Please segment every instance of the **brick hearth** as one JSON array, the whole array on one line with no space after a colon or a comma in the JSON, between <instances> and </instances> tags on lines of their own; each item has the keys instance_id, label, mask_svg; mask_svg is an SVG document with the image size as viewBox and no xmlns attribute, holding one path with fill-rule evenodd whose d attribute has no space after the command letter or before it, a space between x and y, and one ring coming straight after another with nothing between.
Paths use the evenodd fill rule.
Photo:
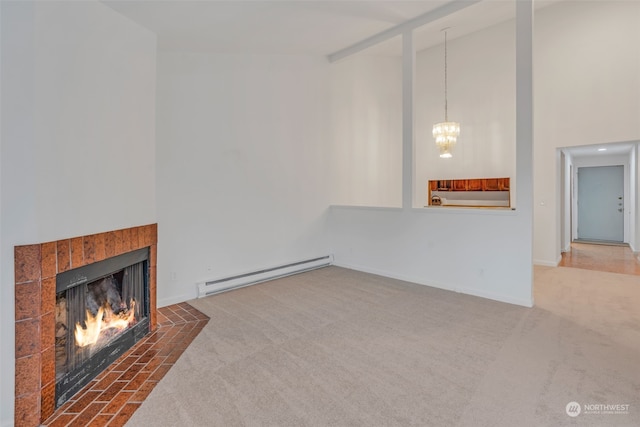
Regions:
<instances>
[{"instance_id":1,"label":"brick hearth","mask_svg":"<svg viewBox=\"0 0 640 427\"><path fill-rule=\"evenodd\" d=\"M43 425L49 427L75 426L82 427L88 426L97 427L102 426L117 427L124 426L129 419L202 329L208 322L209 318L187 303L182 303L158 309L158 329L137 343L84 388L58 409Z\"/></svg>"},{"instance_id":2,"label":"brick hearth","mask_svg":"<svg viewBox=\"0 0 640 427\"><path fill-rule=\"evenodd\" d=\"M56 274L148 246L150 250L149 268L150 314L151 331L155 331L157 326L156 285L157 224L142 226L38 244L15 247L15 422L16 426L38 426L55 412L55 318Z\"/></svg>"}]
</instances>

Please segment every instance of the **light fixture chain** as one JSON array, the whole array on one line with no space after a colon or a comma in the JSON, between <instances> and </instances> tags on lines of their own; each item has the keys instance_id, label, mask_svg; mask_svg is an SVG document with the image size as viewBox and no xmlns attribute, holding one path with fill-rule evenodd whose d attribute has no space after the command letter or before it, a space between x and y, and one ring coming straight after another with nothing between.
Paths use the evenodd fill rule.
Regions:
<instances>
[{"instance_id":1,"label":"light fixture chain","mask_svg":"<svg viewBox=\"0 0 640 427\"><path fill-rule=\"evenodd\" d=\"M445 54L445 68L444 66L445 72L445 77L444 81L445 85L445 122L448 122L448 99L447 82L448 84L447 77L447 33L445 30L445 44L444 48Z\"/></svg>"},{"instance_id":2,"label":"light fixture chain","mask_svg":"<svg viewBox=\"0 0 640 427\"><path fill-rule=\"evenodd\" d=\"M447 28L442 29L445 38L444 43L444 89L445 101L444 105L445 113L445 121L443 122L434 124L432 133L439 148L441 158L452 158L451 150L456 143L457 138L460 133L460 124L457 122L449 122L448 115L448 49Z\"/></svg>"}]
</instances>

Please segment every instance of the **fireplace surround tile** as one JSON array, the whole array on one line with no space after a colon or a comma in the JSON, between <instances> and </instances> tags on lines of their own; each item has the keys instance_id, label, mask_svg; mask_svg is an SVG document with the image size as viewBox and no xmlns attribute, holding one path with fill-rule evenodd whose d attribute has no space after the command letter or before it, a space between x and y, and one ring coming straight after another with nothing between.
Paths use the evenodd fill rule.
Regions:
<instances>
[{"instance_id":1,"label":"fireplace surround tile","mask_svg":"<svg viewBox=\"0 0 640 427\"><path fill-rule=\"evenodd\" d=\"M96 255L96 246L97 242L96 235L89 235L82 238L83 246L83 264L90 264L98 261Z\"/></svg>"},{"instance_id":2,"label":"fireplace surround tile","mask_svg":"<svg viewBox=\"0 0 640 427\"><path fill-rule=\"evenodd\" d=\"M95 261L97 262L106 259L105 238L105 233L100 233L95 236ZM133 247L142 247L137 244Z\"/></svg>"},{"instance_id":3,"label":"fireplace surround tile","mask_svg":"<svg viewBox=\"0 0 640 427\"><path fill-rule=\"evenodd\" d=\"M15 368L16 372L16 375L26 379L27 380L16 384L16 394L20 395L24 395L39 391L38 385L40 366L41 362L39 353L28 357L17 359Z\"/></svg>"},{"instance_id":4,"label":"fireplace surround tile","mask_svg":"<svg viewBox=\"0 0 640 427\"><path fill-rule=\"evenodd\" d=\"M41 350L44 351L55 346L55 319L54 312L52 311L42 315L40 319L40 330L41 338L40 336Z\"/></svg>"},{"instance_id":5,"label":"fireplace surround tile","mask_svg":"<svg viewBox=\"0 0 640 427\"><path fill-rule=\"evenodd\" d=\"M156 268L154 263L149 270L149 286L150 306L155 308L157 305L156 294L157 290L156 285ZM157 325L157 310L150 310L150 321L152 325Z\"/></svg>"},{"instance_id":6,"label":"fireplace surround tile","mask_svg":"<svg viewBox=\"0 0 640 427\"><path fill-rule=\"evenodd\" d=\"M83 237L79 237L70 239L71 255L71 268L76 268L80 267L84 265L84 244Z\"/></svg>"},{"instance_id":7,"label":"fireplace surround tile","mask_svg":"<svg viewBox=\"0 0 640 427\"><path fill-rule=\"evenodd\" d=\"M40 419L43 420L47 418L48 414L54 413L55 409L55 380L53 380L43 387L41 394L41 410ZM55 369L55 366L52 368Z\"/></svg>"},{"instance_id":8,"label":"fireplace surround tile","mask_svg":"<svg viewBox=\"0 0 640 427\"><path fill-rule=\"evenodd\" d=\"M70 240L60 240L56 242L57 256L57 273L65 272L71 268L71 255Z\"/></svg>"},{"instance_id":9,"label":"fireplace surround tile","mask_svg":"<svg viewBox=\"0 0 640 427\"><path fill-rule=\"evenodd\" d=\"M39 280L41 276L41 259L40 244L15 247L15 280L17 284L35 281Z\"/></svg>"},{"instance_id":10,"label":"fireplace surround tile","mask_svg":"<svg viewBox=\"0 0 640 427\"><path fill-rule=\"evenodd\" d=\"M32 392L32 393L16 396L15 411L15 426L37 426L40 422L40 392Z\"/></svg>"},{"instance_id":11,"label":"fireplace surround tile","mask_svg":"<svg viewBox=\"0 0 640 427\"><path fill-rule=\"evenodd\" d=\"M40 352L41 348L40 349L39 319L29 319L17 322L15 326L16 341L16 345L15 349L16 359L31 356Z\"/></svg>"},{"instance_id":12,"label":"fireplace surround tile","mask_svg":"<svg viewBox=\"0 0 640 427\"><path fill-rule=\"evenodd\" d=\"M150 307L150 327L153 332L157 324L156 307L156 265L157 223L143 226L31 245L17 246L14 251L15 279L15 347L16 367L15 390L15 425L20 426L37 426L55 412L55 301L56 294L55 275L73 268L79 267L130 251L145 247L150 247L149 269ZM38 366L27 375L23 374L25 367L31 367L37 360Z\"/></svg>"},{"instance_id":13,"label":"fireplace surround tile","mask_svg":"<svg viewBox=\"0 0 640 427\"><path fill-rule=\"evenodd\" d=\"M41 295L48 295L56 293L56 280L54 276L42 280L41 285L40 291ZM41 298L41 313L53 313L55 310L55 299L47 298Z\"/></svg>"},{"instance_id":14,"label":"fireplace surround tile","mask_svg":"<svg viewBox=\"0 0 640 427\"><path fill-rule=\"evenodd\" d=\"M123 231L118 229L115 233L114 244L115 242L115 254L117 254L125 252L124 250L123 237Z\"/></svg>"},{"instance_id":15,"label":"fireplace surround tile","mask_svg":"<svg viewBox=\"0 0 640 427\"><path fill-rule=\"evenodd\" d=\"M52 347L48 348L41 353L41 383L47 385L51 384L55 387L55 346L50 346Z\"/></svg>"},{"instance_id":16,"label":"fireplace surround tile","mask_svg":"<svg viewBox=\"0 0 640 427\"><path fill-rule=\"evenodd\" d=\"M130 239L132 243L133 244L138 245L140 244L139 233L140 230L136 228L135 229L131 229L130 234L131 234Z\"/></svg>"},{"instance_id":17,"label":"fireplace surround tile","mask_svg":"<svg viewBox=\"0 0 640 427\"><path fill-rule=\"evenodd\" d=\"M31 282L17 284L15 290L16 299L15 316L16 320L20 320L33 319L39 316L41 311L40 290L40 281L33 281Z\"/></svg>"},{"instance_id":18,"label":"fireplace surround tile","mask_svg":"<svg viewBox=\"0 0 640 427\"><path fill-rule=\"evenodd\" d=\"M55 278L57 270L57 242L48 242L41 245L41 275L43 279L48 278Z\"/></svg>"},{"instance_id":19,"label":"fireplace surround tile","mask_svg":"<svg viewBox=\"0 0 640 427\"><path fill-rule=\"evenodd\" d=\"M116 233L114 232L109 232L105 233L104 241L105 245L105 257L111 257L115 255L116 251L115 243L116 239ZM142 247L147 246L149 245L140 244L139 246Z\"/></svg>"},{"instance_id":20,"label":"fireplace surround tile","mask_svg":"<svg viewBox=\"0 0 640 427\"><path fill-rule=\"evenodd\" d=\"M131 250L132 241L131 238L131 231L128 229L124 229L126 230L122 230L122 242L124 251L126 252Z\"/></svg>"}]
</instances>

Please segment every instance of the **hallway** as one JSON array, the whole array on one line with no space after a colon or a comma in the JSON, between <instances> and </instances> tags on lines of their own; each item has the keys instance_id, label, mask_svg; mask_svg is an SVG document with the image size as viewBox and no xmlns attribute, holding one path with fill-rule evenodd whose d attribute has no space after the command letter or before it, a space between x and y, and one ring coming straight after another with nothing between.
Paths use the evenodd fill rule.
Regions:
<instances>
[{"instance_id":1,"label":"hallway","mask_svg":"<svg viewBox=\"0 0 640 427\"><path fill-rule=\"evenodd\" d=\"M563 253L562 258L558 266L617 273L632 275L640 275L640 254L634 254L628 246L623 246L596 244L579 243L572 243L570 252Z\"/></svg>"}]
</instances>

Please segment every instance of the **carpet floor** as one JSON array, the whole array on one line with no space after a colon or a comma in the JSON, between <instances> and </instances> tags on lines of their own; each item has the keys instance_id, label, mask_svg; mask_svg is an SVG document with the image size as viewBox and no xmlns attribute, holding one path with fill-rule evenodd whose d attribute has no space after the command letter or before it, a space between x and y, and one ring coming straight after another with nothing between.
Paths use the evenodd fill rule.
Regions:
<instances>
[{"instance_id":1,"label":"carpet floor","mask_svg":"<svg viewBox=\"0 0 640 427\"><path fill-rule=\"evenodd\" d=\"M535 268L535 308L530 309L335 267L330 267L188 302L211 318L205 327L128 422L127 426L396 426L639 426L640 420L640 281L637 276L564 268ZM569 402L579 402L582 413L575 417L567 416L566 407Z\"/></svg>"}]
</instances>

